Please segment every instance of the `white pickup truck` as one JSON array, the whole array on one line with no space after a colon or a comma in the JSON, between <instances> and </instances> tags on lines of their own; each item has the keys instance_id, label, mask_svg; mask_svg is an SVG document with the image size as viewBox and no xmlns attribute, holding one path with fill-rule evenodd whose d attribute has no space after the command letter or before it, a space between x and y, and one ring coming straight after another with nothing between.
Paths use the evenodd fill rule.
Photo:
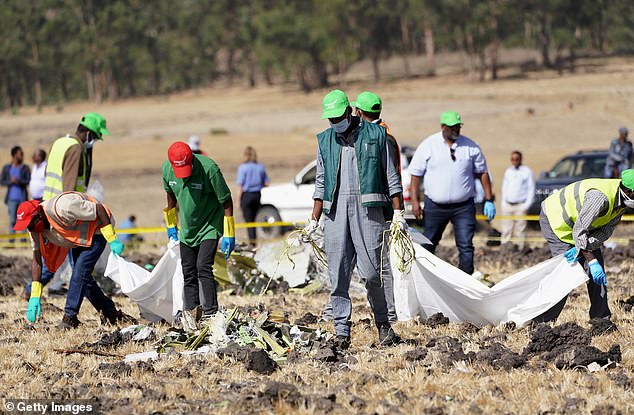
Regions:
<instances>
[{"instance_id":1,"label":"white pickup truck","mask_svg":"<svg viewBox=\"0 0 634 415\"><path fill-rule=\"evenodd\" d=\"M316 161L313 160L301 169L290 182L281 184L273 184L261 190L261 205L256 218L256 222L265 222L269 223L282 222L302 223L307 221L312 213L313 203L312 194L313 196L316 171ZM414 220L410 199L410 186L411 176L407 172L407 168L416 149L408 146L402 146L401 153L402 178L404 191L405 211L406 220ZM258 235L262 238L270 238L280 236L285 232L286 227L280 226L264 227L258 229Z\"/></svg>"}]
</instances>

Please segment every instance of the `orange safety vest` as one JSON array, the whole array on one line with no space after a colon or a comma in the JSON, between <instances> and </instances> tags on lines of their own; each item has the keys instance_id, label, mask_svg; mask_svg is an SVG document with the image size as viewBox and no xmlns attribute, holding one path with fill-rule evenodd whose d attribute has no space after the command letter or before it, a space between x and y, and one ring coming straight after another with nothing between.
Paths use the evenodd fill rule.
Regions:
<instances>
[{"instance_id":1,"label":"orange safety vest","mask_svg":"<svg viewBox=\"0 0 634 415\"><path fill-rule=\"evenodd\" d=\"M84 193L76 192L65 192L57 196L47 203L43 210L52 228L60 234L66 240L76 245L87 247L91 246L93 237L98 225L98 218L92 221L77 221L72 224L65 223L58 215L55 207L57 199L67 194L74 193L79 195L86 200L97 203L94 198ZM47 241L45 242L43 237L40 237L40 250L48 268L53 272L63 263L68 252L68 248L63 248L55 245ZM112 217L110 210L104 205L103 205L111 221Z\"/></svg>"}]
</instances>

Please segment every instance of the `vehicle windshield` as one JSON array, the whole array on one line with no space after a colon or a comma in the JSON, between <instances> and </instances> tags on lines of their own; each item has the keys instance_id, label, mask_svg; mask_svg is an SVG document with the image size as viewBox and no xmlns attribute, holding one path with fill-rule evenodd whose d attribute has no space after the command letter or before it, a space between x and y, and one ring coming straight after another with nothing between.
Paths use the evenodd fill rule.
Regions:
<instances>
[{"instance_id":1,"label":"vehicle windshield","mask_svg":"<svg viewBox=\"0 0 634 415\"><path fill-rule=\"evenodd\" d=\"M313 184L315 183L316 175L316 166L307 171L303 176L300 183L298 183L304 185L309 184Z\"/></svg>"},{"instance_id":2,"label":"vehicle windshield","mask_svg":"<svg viewBox=\"0 0 634 415\"><path fill-rule=\"evenodd\" d=\"M553 179L557 178L580 177L602 177L603 175L606 159L602 157L587 157L585 158L566 158L557 163L553 169L548 172L548 177Z\"/></svg>"}]
</instances>

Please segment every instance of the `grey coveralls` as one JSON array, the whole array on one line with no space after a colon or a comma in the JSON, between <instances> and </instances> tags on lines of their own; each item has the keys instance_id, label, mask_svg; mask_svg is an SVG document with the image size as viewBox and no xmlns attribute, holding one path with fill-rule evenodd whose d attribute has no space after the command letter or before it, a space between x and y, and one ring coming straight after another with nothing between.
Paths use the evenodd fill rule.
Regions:
<instances>
[{"instance_id":1,"label":"grey coveralls","mask_svg":"<svg viewBox=\"0 0 634 415\"><path fill-rule=\"evenodd\" d=\"M359 128L358 125L346 138L338 133L336 138L342 147L338 186L330 213L326 215L324 223L325 231L325 248L328 264L328 271L332 285L331 292L331 300L335 330L337 335L350 336L352 304L348 293L352 271L356 265L361 276L365 281L368 297L377 325L388 322L388 309L394 310L393 280L387 247L387 233L383 244L384 233L388 227L381 207L362 207L357 162L354 144L358 138ZM401 177L387 144L381 162L387 177L388 189L385 189L386 198L402 192ZM324 199L324 167L321 153L318 148L317 159L316 184L313 199ZM383 281L381 281L381 262L383 256L383 263Z\"/></svg>"}]
</instances>

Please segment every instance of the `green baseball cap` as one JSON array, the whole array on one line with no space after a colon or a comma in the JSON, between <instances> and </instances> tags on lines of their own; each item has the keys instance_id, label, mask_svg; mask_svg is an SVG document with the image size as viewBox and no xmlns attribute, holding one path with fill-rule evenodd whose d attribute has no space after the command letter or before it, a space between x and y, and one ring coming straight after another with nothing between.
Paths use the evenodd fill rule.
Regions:
<instances>
[{"instance_id":1,"label":"green baseball cap","mask_svg":"<svg viewBox=\"0 0 634 415\"><path fill-rule=\"evenodd\" d=\"M626 169L628 170L624 170L621 174L621 178L622 184L626 187L631 190L634 190L634 169Z\"/></svg>"},{"instance_id":2,"label":"green baseball cap","mask_svg":"<svg viewBox=\"0 0 634 415\"><path fill-rule=\"evenodd\" d=\"M382 102L380 97L376 94L368 91L364 91L358 95L357 99L351 103L351 107L352 106L366 112L376 113L380 113L382 109Z\"/></svg>"},{"instance_id":3,"label":"green baseball cap","mask_svg":"<svg viewBox=\"0 0 634 415\"><path fill-rule=\"evenodd\" d=\"M457 112L453 111L446 111L441 114L440 120L440 124L443 125L452 126L460 124L461 125L463 124L460 116Z\"/></svg>"},{"instance_id":4,"label":"green baseball cap","mask_svg":"<svg viewBox=\"0 0 634 415\"><path fill-rule=\"evenodd\" d=\"M97 113L92 112L84 115L81 120L79 124L85 127L91 131L91 132L95 133L98 139L102 139L102 135L111 135L106 126L106 122L105 118L101 115Z\"/></svg>"},{"instance_id":5,"label":"green baseball cap","mask_svg":"<svg viewBox=\"0 0 634 415\"><path fill-rule=\"evenodd\" d=\"M332 90L323 98L322 103L322 108L323 110L322 114L321 119L331 118L335 118L339 117L344 114L349 105L348 99L346 95L343 91L339 90Z\"/></svg>"}]
</instances>

